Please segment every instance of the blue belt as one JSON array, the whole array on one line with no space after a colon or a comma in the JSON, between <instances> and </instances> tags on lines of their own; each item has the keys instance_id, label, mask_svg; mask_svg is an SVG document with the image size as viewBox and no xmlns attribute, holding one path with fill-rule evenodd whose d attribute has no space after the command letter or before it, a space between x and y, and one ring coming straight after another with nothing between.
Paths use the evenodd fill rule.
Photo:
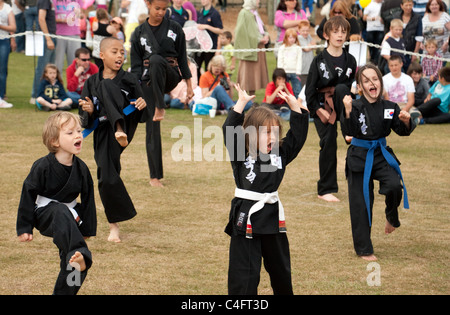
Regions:
<instances>
[{"instance_id":1,"label":"blue belt","mask_svg":"<svg viewBox=\"0 0 450 315\"><path fill-rule=\"evenodd\" d=\"M89 128L84 129L82 133L83 137L84 138L88 136L91 133L98 127L99 123L99 118L98 118L94 121L93 126L94 127L87 129ZM125 108L124 107L123 112L126 116L130 114L136 110L136 109L135 105L131 104ZM131 100L134 101L136 100Z\"/></svg>"},{"instance_id":2,"label":"blue belt","mask_svg":"<svg viewBox=\"0 0 450 315\"><path fill-rule=\"evenodd\" d=\"M401 179L403 184L404 198L404 208L409 210L409 205L406 187L404 183L400 168L398 163L394 157L387 151L386 146L386 139L382 138L375 140L365 140L353 138L351 144L358 147L362 147L368 149L366 157L364 172L363 185L363 189L364 197L368 214L369 222L370 227L371 225L370 202L369 187L369 183L371 175L373 164L374 156L374 152L376 148L380 147L382 153L384 157L390 166L397 172Z\"/></svg>"}]
</instances>

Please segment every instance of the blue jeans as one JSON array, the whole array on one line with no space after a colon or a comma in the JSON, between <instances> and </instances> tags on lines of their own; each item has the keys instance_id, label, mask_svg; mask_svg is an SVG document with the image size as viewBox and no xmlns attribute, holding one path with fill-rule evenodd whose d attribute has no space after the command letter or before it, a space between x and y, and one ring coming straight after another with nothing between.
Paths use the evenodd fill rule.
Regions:
<instances>
[{"instance_id":1,"label":"blue jeans","mask_svg":"<svg viewBox=\"0 0 450 315\"><path fill-rule=\"evenodd\" d=\"M19 13L20 14L15 15L16 27L16 34L24 32L26 30L25 17L23 12ZM20 52L25 50L25 36L19 36L15 38L17 47L15 51Z\"/></svg>"},{"instance_id":2,"label":"blue jeans","mask_svg":"<svg viewBox=\"0 0 450 315\"><path fill-rule=\"evenodd\" d=\"M301 82L298 75L294 73L288 73L286 74L287 78L287 81L289 81L292 87L294 94L294 95L297 99L299 95L302 87Z\"/></svg>"},{"instance_id":3,"label":"blue jeans","mask_svg":"<svg viewBox=\"0 0 450 315\"><path fill-rule=\"evenodd\" d=\"M72 108L77 109L79 104L79 100L81 97L81 95L76 92L68 91L66 91L68 98L72 99Z\"/></svg>"},{"instance_id":4,"label":"blue jeans","mask_svg":"<svg viewBox=\"0 0 450 315\"><path fill-rule=\"evenodd\" d=\"M184 109L185 104L181 102L181 100L177 98L175 99L171 99L169 103L170 107L171 108L180 109ZM195 102L193 101L191 101L188 105L188 106L192 111L192 106L193 106Z\"/></svg>"},{"instance_id":5,"label":"blue jeans","mask_svg":"<svg viewBox=\"0 0 450 315\"><path fill-rule=\"evenodd\" d=\"M214 89L212 94L211 97L215 98L217 101L218 105L223 104L226 110L230 110L235 104L235 103L230 97L225 89L221 85L217 85ZM249 101L246 105L244 109L244 111L246 111L252 106L253 102Z\"/></svg>"},{"instance_id":6,"label":"blue jeans","mask_svg":"<svg viewBox=\"0 0 450 315\"><path fill-rule=\"evenodd\" d=\"M47 47L46 39L44 37L44 52L43 56L38 57L37 65L35 70L35 74L33 82L32 92L31 96L34 98L38 97L39 91L39 86L41 79L45 66L49 63L55 63L55 49L51 50ZM52 38L53 41L56 48L56 39Z\"/></svg>"},{"instance_id":7,"label":"blue jeans","mask_svg":"<svg viewBox=\"0 0 450 315\"><path fill-rule=\"evenodd\" d=\"M303 0L302 3L302 8L306 13L306 8L309 8L309 10L311 14L313 13L313 9L314 1L312 0Z\"/></svg>"},{"instance_id":8,"label":"blue jeans","mask_svg":"<svg viewBox=\"0 0 450 315\"><path fill-rule=\"evenodd\" d=\"M4 98L6 91L6 84L8 68L8 62L10 51L10 40L9 38L7 39L1 39L0 42L0 98Z\"/></svg>"},{"instance_id":9,"label":"blue jeans","mask_svg":"<svg viewBox=\"0 0 450 315\"><path fill-rule=\"evenodd\" d=\"M384 33L383 31L368 31L366 37L366 41L374 44L381 45L382 41L383 41ZM377 48L373 47L369 47L370 54L372 63L377 64L379 56L380 56L380 50Z\"/></svg>"},{"instance_id":10,"label":"blue jeans","mask_svg":"<svg viewBox=\"0 0 450 315\"><path fill-rule=\"evenodd\" d=\"M35 28L34 30L36 31L40 31L40 28L38 20L38 13L37 6L33 6L35 7L30 7L24 11L25 16L25 20L26 30L28 31L32 31L33 29L33 24Z\"/></svg>"}]
</instances>

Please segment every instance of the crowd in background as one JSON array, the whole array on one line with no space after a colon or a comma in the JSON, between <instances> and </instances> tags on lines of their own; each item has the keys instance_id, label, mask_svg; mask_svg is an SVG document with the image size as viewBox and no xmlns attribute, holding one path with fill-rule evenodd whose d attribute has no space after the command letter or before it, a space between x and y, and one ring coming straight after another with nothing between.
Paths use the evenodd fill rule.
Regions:
<instances>
[{"instance_id":1,"label":"crowd in background","mask_svg":"<svg viewBox=\"0 0 450 315\"><path fill-rule=\"evenodd\" d=\"M189 21L195 21L198 29L207 33L216 52L190 53L192 69L196 68L192 82L196 95L194 100L187 100L183 83L167 96L167 104L177 104L176 108L192 108L194 101L206 97L216 98L220 112L225 112L234 104L231 75L235 74L235 81L250 94L265 88L265 96L262 102L275 105L274 109L282 112L283 102L275 96L282 90L306 101L301 92L306 83L309 67L317 50L303 47L324 43L323 26L330 17L342 14L350 24L349 41L363 41L381 46L369 47L368 61L376 64L385 75L391 72L388 62L392 55L401 55L401 71L413 79L413 87L396 86L386 95L407 104L421 105L418 101L427 99L434 84L441 84L439 71L446 63L436 58L449 58L450 17L448 0L280 0L275 10L274 25L277 32L276 38L270 38L269 33L258 12L261 0L244 0L233 31L224 29L220 13L226 11L227 4L225 0L219 2L216 9L214 0L203 0L197 5L185 0L172 0L165 17L175 20L183 27ZM129 52L129 40L134 29L147 18L147 0L123 0L117 16L111 16L108 1L60 0L11 0L0 0L0 35L19 33L28 30L41 30L56 37L44 36L44 54L38 58L33 81L30 102L43 110L66 109L76 108L85 80L101 66L98 49L101 39L110 36L119 37ZM5 100L8 57L10 51L25 52L25 36L0 39L0 108L8 108L13 106ZM277 66L273 73L268 73L265 51L251 51L252 49L275 47ZM56 64L55 79L51 80L44 74L47 64ZM441 110L448 113L448 96L441 96ZM63 86L59 79L63 73L65 61L67 86ZM428 55L424 57L399 53L396 49ZM315 25L318 9L323 20ZM407 100L409 93L415 94L415 101ZM246 51L233 52L234 49L250 49ZM217 55L221 55L210 65L211 60ZM47 13L39 18L39 11ZM75 39L87 40L82 42Z\"/></svg>"}]
</instances>

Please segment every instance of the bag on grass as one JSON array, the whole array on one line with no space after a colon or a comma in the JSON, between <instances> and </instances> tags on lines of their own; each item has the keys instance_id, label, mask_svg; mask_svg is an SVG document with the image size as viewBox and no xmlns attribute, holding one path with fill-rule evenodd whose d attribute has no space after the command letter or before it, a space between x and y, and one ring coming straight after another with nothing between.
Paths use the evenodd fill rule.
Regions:
<instances>
[{"instance_id":1,"label":"bag on grass","mask_svg":"<svg viewBox=\"0 0 450 315\"><path fill-rule=\"evenodd\" d=\"M217 109L217 101L215 98L211 97L208 97L200 99L194 103L192 110L192 114L195 115L209 115L209 110L213 109Z\"/></svg>"}]
</instances>

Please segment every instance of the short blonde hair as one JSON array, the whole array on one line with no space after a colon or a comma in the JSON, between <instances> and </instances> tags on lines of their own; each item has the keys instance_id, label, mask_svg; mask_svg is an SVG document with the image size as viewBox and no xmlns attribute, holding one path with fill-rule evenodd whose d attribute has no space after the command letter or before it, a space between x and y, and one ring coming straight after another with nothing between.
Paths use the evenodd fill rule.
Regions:
<instances>
[{"instance_id":1,"label":"short blonde hair","mask_svg":"<svg viewBox=\"0 0 450 315\"><path fill-rule=\"evenodd\" d=\"M225 71L226 67L226 63L225 59L223 55L215 55L210 61L208 64L207 69L207 70L211 72L212 70L212 66L215 66L222 67L222 71Z\"/></svg>"},{"instance_id":2,"label":"short blonde hair","mask_svg":"<svg viewBox=\"0 0 450 315\"><path fill-rule=\"evenodd\" d=\"M44 125L42 135L43 143L48 149L51 153L57 153L58 148L53 144L58 141L61 128L65 125L71 121L75 121L77 124L81 125L80 117L70 112L61 111L51 115L48 118Z\"/></svg>"},{"instance_id":3,"label":"short blonde hair","mask_svg":"<svg viewBox=\"0 0 450 315\"><path fill-rule=\"evenodd\" d=\"M424 46L427 47L429 45L434 45L437 49L438 45L437 40L435 38L431 38L427 40L426 41Z\"/></svg>"},{"instance_id":4,"label":"short blonde hair","mask_svg":"<svg viewBox=\"0 0 450 315\"><path fill-rule=\"evenodd\" d=\"M402 27L403 29L403 21L399 19L393 19L390 24L390 28L395 27Z\"/></svg>"}]
</instances>

